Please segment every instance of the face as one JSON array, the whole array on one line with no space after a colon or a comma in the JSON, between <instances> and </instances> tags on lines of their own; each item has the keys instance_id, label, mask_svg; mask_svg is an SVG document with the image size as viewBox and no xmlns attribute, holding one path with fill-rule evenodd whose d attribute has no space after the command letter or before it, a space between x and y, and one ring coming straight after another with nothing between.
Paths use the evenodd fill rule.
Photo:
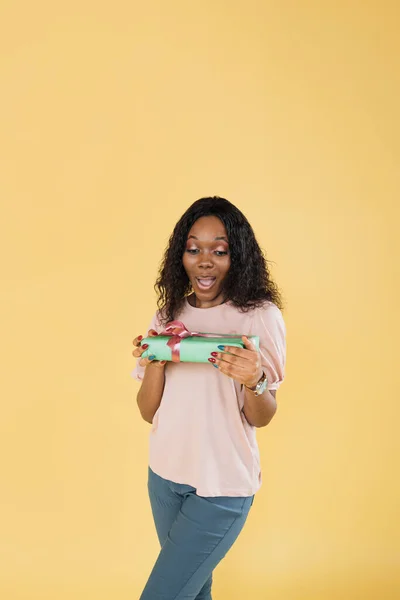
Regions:
<instances>
[{"instance_id":1,"label":"face","mask_svg":"<svg viewBox=\"0 0 400 600\"><path fill-rule=\"evenodd\" d=\"M222 294L222 285L231 265L228 237L224 224L215 216L200 217L193 225L189 232L183 257L183 265L190 281L196 297L196 305L201 308L208 308L219 304L225 300Z\"/></svg>"}]
</instances>

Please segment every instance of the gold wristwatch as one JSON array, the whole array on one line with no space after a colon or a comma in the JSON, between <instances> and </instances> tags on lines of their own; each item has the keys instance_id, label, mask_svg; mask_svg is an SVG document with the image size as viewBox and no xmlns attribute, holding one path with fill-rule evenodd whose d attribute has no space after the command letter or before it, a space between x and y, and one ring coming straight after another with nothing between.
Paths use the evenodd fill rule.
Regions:
<instances>
[{"instance_id":1,"label":"gold wristwatch","mask_svg":"<svg viewBox=\"0 0 400 600\"><path fill-rule=\"evenodd\" d=\"M263 370L263 374L258 382L255 386L251 387L245 386L245 387L253 392L255 396L259 396L263 394L267 388L268 384L268 380L266 375L264 371Z\"/></svg>"}]
</instances>

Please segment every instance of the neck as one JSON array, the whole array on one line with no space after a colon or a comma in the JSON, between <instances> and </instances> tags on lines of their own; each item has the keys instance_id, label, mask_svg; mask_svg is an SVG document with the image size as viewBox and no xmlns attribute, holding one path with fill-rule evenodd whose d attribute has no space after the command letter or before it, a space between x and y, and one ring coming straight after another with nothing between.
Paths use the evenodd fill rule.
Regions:
<instances>
[{"instance_id":1,"label":"neck","mask_svg":"<svg viewBox=\"0 0 400 600\"><path fill-rule=\"evenodd\" d=\"M193 295L194 301L193 307L194 306L196 308L202 308L198 306L197 298L195 294ZM212 306L217 306L222 304L226 302L227 300L227 298L221 300L221 301L214 305ZM208 307L206 308L210 308L212 307Z\"/></svg>"}]
</instances>

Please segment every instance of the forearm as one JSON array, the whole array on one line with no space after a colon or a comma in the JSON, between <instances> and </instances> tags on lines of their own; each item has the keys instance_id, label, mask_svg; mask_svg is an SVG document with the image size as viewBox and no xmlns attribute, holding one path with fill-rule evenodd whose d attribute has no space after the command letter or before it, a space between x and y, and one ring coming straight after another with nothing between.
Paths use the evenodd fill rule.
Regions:
<instances>
[{"instance_id":1,"label":"forearm","mask_svg":"<svg viewBox=\"0 0 400 600\"><path fill-rule=\"evenodd\" d=\"M267 390L261 396L255 396L253 392L244 387L245 393L245 398L243 410L247 420L250 424L256 427L264 427L271 421L277 409L277 405L275 397L276 392Z\"/></svg>"},{"instance_id":2,"label":"forearm","mask_svg":"<svg viewBox=\"0 0 400 600\"><path fill-rule=\"evenodd\" d=\"M143 380L137 396L137 402L142 418L147 422L152 423L154 415L160 405L164 389L165 381L165 368L150 363L146 368Z\"/></svg>"}]
</instances>

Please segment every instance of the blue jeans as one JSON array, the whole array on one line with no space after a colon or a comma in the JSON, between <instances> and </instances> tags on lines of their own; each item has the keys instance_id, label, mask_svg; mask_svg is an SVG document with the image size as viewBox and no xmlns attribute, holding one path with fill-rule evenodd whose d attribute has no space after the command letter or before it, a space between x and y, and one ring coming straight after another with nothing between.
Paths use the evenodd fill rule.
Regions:
<instances>
[{"instance_id":1,"label":"blue jeans","mask_svg":"<svg viewBox=\"0 0 400 600\"><path fill-rule=\"evenodd\" d=\"M213 570L233 545L244 525L254 500L254 496L238 497L219 496L215 497L204 497L196 495L196 489L190 485L175 483L156 474L148 467L148 491L156 529L161 549L139 600L212 600L211 591Z\"/></svg>"}]
</instances>

